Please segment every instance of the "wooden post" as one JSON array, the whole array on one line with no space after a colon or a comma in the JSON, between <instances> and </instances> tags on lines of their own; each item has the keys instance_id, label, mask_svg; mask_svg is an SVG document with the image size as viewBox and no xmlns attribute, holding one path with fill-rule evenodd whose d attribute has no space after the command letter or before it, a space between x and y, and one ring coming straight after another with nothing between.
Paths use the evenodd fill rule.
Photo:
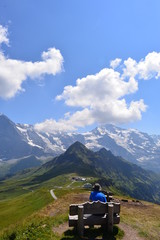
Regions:
<instances>
[{"instance_id":1,"label":"wooden post","mask_svg":"<svg viewBox=\"0 0 160 240\"><path fill-rule=\"evenodd\" d=\"M84 230L84 223L83 219L84 207L82 206L78 206L78 221L77 226L78 234L79 236L83 236Z\"/></svg>"},{"instance_id":2,"label":"wooden post","mask_svg":"<svg viewBox=\"0 0 160 240\"><path fill-rule=\"evenodd\" d=\"M108 232L113 232L113 218L114 208L113 204L108 204L108 227L107 225L108 229Z\"/></svg>"},{"instance_id":3,"label":"wooden post","mask_svg":"<svg viewBox=\"0 0 160 240\"><path fill-rule=\"evenodd\" d=\"M111 193L107 192L107 202L111 201L110 200L109 195Z\"/></svg>"}]
</instances>

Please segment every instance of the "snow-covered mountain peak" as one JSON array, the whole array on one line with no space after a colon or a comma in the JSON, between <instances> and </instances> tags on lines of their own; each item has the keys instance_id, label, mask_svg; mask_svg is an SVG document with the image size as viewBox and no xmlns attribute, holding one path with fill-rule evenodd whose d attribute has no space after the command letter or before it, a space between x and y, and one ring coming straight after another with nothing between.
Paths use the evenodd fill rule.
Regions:
<instances>
[{"instance_id":1,"label":"snow-covered mountain peak","mask_svg":"<svg viewBox=\"0 0 160 240\"><path fill-rule=\"evenodd\" d=\"M156 171L158 167L160 172L160 136L156 135L150 135L146 133L141 132L136 129L127 129L121 128L111 124L100 126L89 132L81 133L57 133L51 133L37 132L33 125L25 124L16 124L2 114L0 117L0 159L7 159L23 157L29 155L33 154L36 156L54 156L64 152L70 145L77 141L78 141L85 145L89 148L95 151L104 148L111 151L114 155L122 157L129 161L140 164L142 166L151 169L156 169Z\"/></svg>"}]
</instances>

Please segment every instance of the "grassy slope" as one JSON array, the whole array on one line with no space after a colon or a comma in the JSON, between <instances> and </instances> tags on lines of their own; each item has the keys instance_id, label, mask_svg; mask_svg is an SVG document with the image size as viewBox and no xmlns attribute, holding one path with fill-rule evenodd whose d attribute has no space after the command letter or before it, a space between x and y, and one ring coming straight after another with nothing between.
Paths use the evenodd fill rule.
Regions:
<instances>
[{"instance_id":1,"label":"grassy slope","mask_svg":"<svg viewBox=\"0 0 160 240\"><path fill-rule=\"evenodd\" d=\"M40 185L30 185L31 179L32 178L28 177L26 172L25 178L22 176L12 178L12 180L8 180L0 183L0 240L17 239L32 239L47 240L49 239L54 240L77 239L73 231L67 231L64 236L60 236L55 232L53 231L53 227L56 227L60 224L67 221L68 209L69 204L77 202L84 202L83 195L87 195L87 200L89 196L89 191L80 190L83 183L81 182L76 182L71 185L71 189L67 187L71 182L72 175L67 175L59 176L48 181L44 182ZM142 236L149 240L153 239L155 240L159 240L160 232L160 206L150 203L144 202L142 206L140 207L132 205L127 205L123 204L121 208L121 221L137 229ZM53 201L48 190L55 188L55 193L58 198L58 201ZM116 239L120 239L122 232L115 227L115 233ZM102 230L93 231L94 236L102 234ZM88 179L89 182L96 181L93 177L92 179ZM116 189L110 189L114 191ZM91 234L90 232L85 234ZM113 239L112 237L107 239ZM125 198L121 196L120 198Z\"/></svg>"},{"instance_id":2,"label":"grassy slope","mask_svg":"<svg viewBox=\"0 0 160 240\"><path fill-rule=\"evenodd\" d=\"M25 194L19 196L5 201L0 201L0 223L1 229L8 226L13 223L16 222L20 221L26 217L31 215L34 211L36 211L40 209L46 205L52 200L50 195L48 191L47 193L47 190L42 188L42 189Z\"/></svg>"},{"instance_id":3,"label":"grassy slope","mask_svg":"<svg viewBox=\"0 0 160 240\"><path fill-rule=\"evenodd\" d=\"M133 204L133 205L124 204L121 208L121 221L131 226L136 229L139 232L140 236L144 237L145 239L152 240L159 240L160 238L160 206L158 205L146 202L141 202L144 204L142 205L137 205L137 206Z\"/></svg>"},{"instance_id":4,"label":"grassy slope","mask_svg":"<svg viewBox=\"0 0 160 240\"><path fill-rule=\"evenodd\" d=\"M85 200L83 199L88 199L89 193L83 190L75 189L71 191L68 189L57 189L55 194L59 197L57 201L54 201L41 210L34 214L29 217L25 218L21 223L15 225L10 226L7 230L1 232L0 237L1 240L14 239L19 239L46 240L50 239L51 240L67 240L71 239L78 240L77 234L71 229L68 229L68 224L66 225L65 234L58 234L59 230L58 231L58 226L68 221L68 208L70 203L77 202L81 202ZM85 236L95 237L103 235L102 229L92 229L91 231L87 230L85 233ZM124 234L115 226L113 235L106 236L108 240L112 240L115 235L117 240Z\"/></svg>"},{"instance_id":5,"label":"grassy slope","mask_svg":"<svg viewBox=\"0 0 160 240\"><path fill-rule=\"evenodd\" d=\"M31 179L25 176L20 178L16 176L11 179L4 181L0 181L0 229L7 227L11 224L22 220L26 217L31 215L34 212L40 209L45 206L49 203L53 201L53 199L50 194L49 190L55 188L60 189L58 196L64 193L60 187L62 186L65 187L71 183L70 179L72 175L62 175L42 183L43 184L38 184L30 185ZM82 182L77 185L82 185Z\"/></svg>"}]
</instances>

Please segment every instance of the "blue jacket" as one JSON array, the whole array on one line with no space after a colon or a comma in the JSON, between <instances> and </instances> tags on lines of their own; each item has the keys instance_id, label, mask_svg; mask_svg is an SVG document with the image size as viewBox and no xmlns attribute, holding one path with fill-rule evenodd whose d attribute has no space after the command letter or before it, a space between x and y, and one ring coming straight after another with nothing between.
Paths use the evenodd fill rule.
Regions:
<instances>
[{"instance_id":1,"label":"blue jacket","mask_svg":"<svg viewBox=\"0 0 160 240\"><path fill-rule=\"evenodd\" d=\"M93 191L92 193L91 191L90 198L88 198L92 201L98 201L98 200L102 202L107 202L105 195L101 192L97 191Z\"/></svg>"}]
</instances>

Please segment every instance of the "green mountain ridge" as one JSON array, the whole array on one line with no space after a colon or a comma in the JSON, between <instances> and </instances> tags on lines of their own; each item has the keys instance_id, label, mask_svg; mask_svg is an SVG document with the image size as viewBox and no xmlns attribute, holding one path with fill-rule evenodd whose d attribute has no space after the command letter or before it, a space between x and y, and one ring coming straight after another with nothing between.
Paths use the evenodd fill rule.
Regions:
<instances>
[{"instance_id":1,"label":"green mountain ridge","mask_svg":"<svg viewBox=\"0 0 160 240\"><path fill-rule=\"evenodd\" d=\"M119 192L130 196L136 198L153 202L160 203L160 180L159 176L151 172L145 170L140 167L125 160L123 158L114 156L110 151L108 151L104 148L96 152L94 152L88 149L82 144L80 142L76 142L70 146L65 153L64 153L43 165L36 170L36 176L32 179L32 183L40 183L63 174L75 173L79 175L86 176L91 176L99 178L102 185L112 188L116 188Z\"/></svg>"}]
</instances>

